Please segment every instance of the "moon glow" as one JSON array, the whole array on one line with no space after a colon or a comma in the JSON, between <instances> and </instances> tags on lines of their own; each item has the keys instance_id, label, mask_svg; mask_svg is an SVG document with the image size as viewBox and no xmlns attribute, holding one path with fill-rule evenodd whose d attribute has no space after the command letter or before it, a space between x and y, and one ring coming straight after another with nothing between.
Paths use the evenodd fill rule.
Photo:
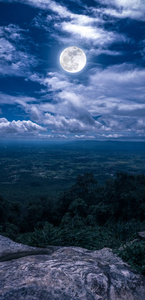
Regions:
<instances>
[{"instance_id":1,"label":"moon glow","mask_svg":"<svg viewBox=\"0 0 145 300\"><path fill-rule=\"evenodd\" d=\"M78 72L82 70L86 64L86 56L83 50L77 47L73 46L71 47L69 47L63 50L60 56L60 63L63 69L68 72L73 73L74 73Z\"/></svg>"}]
</instances>

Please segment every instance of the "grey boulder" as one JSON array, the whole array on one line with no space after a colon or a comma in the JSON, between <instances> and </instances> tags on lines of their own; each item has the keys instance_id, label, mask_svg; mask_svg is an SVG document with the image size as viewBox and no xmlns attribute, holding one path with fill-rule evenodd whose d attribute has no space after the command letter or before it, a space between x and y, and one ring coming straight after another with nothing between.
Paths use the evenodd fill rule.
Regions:
<instances>
[{"instance_id":1,"label":"grey boulder","mask_svg":"<svg viewBox=\"0 0 145 300\"><path fill-rule=\"evenodd\" d=\"M55 247L51 246L44 249L32 247L16 243L3 236L0 236L0 300L80 300L145 300L145 278L135 272L125 263L118 257L108 247L101 250L93 251L77 247Z\"/></svg>"}]
</instances>

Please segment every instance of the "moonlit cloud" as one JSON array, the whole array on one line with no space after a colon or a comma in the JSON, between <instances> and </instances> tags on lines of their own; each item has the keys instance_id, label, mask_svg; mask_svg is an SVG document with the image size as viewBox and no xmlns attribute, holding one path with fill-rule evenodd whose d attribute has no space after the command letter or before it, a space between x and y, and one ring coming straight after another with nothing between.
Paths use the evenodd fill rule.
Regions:
<instances>
[{"instance_id":1,"label":"moonlit cloud","mask_svg":"<svg viewBox=\"0 0 145 300\"><path fill-rule=\"evenodd\" d=\"M67 43L69 42L73 44L80 43L81 38L83 45L91 43L89 51L94 50L93 45L96 45L99 50L99 54L104 52L104 47L101 53L101 48L111 44L117 41L120 43L129 41L128 37L122 34L102 28L104 21L100 14L93 16L81 14L76 14L69 11L65 6L59 5L53 1L51 2L47 1L47 8L54 13L53 17L49 15L45 18L39 15L35 20L34 24L38 27L42 28L49 32L51 31L52 36L58 40L62 43ZM49 25L53 18L56 21L51 29ZM41 8L44 8L44 1L43 4L37 3L37 5L42 5ZM64 34L71 34L71 36L64 36ZM31 1L31 5L33 3L35 6L35 1ZM114 55L113 52L112 50L112 55ZM27 2L30 4L30 1ZM56 17L58 14L58 18ZM57 29L57 34L56 32ZM111 50L110 53L111 55Z\"/></svg>"},{"instance_id":2,"label":"moonlit cloud","mask_svg":"<svg viewBox=\"0 0 145 300\"><path fill-rule=\"evenodd\" d=\"M100 68L93 70L93 74L90 74L89 81L86 86L70 82L67 77L55 73L48 74L49 78L40 81L46 86L47 92L53 90L55 101L54 103L44 103L40 105L36 115L40 117L40 110L41 112L41 118L45 124L50 125L57 131L75 131L75 127L78 131L93 131L97 133L98 129L103 134L104 131L117 131L115 138L123 136L123 132L140 129L138 124L142 124L143 117L145 114L145 102L144 104L145 89L144 85L145 79L145 73L143 69L135 69L130 65L123 64L118 66L109 67L105 70ZM48 110L49 114L43 114ZM81 125L86 124L87 126Z\"/></svg>"},{"instance_id":3,"label":"moonlit cloud","mask_svg":"<svg viewBox=\"0 0 145 300\"><path fill-rule=\"evenodd\" d=\"M39 125L30 121L31 120L27 121L23 120L24 121L17 120L19 121L12 120L14 121L10 122L5 118L0 118L0 136L2 136L2 137L6 135L10 137L25 135L34 135L40 132L46 131L46 129Z\"/></svg>"},{"instance_id":4,"label":"moonlit cloud","mask_svg":"<svg viewBox=\"0 0 145 300\"><path fill-rule=\"evenodd\" d=\"M44 119L43 123L48 126L51 126L52 130L58 132L74 133L77 132L86 132L92 130L93 130L93 126L89 125L91 124L86 124L86 123L80 120L73 118L68 118L68 119L63 116L55 115L53 115L46 113L44 116L45 119ZM94 125L95 127L95 124Z\"/></svg>"},{"instance_id":5,"label":"moonlit cloud","mask_svg":"<svg viewBox=\"0 0 145 300\"><path fill-rule=\"evenodd\" d=\"M37 65L37 61L32 54L29 54L25 51L21 51L19 46L18 46L22 41L24 39L22 31L18 26L11 24L7 26L1 26L0 29L0 76L24 76L24 77L28 74L29 74L31 66L33 66Z\"/></svg>"},{"instance_id":6,"label":"moonlit cloud","mask_svg":"<svg viewBox=\"0 0 145 300\"><path fill-rule=\"evenodd\" d=\"M30 103L37 102L37 99L33 97L29 97L20 95L15 96L9 95L11 94L0 93L0 101L1 105L7 104L8 106L8 104L13 105L17 104L24 105L25 107L26 103Z\"/></svg>"},{"instance_id":7,"label":"moonlit cloud","mask_svg":"<svg viewBox=\"0 0 145 300\"><path fill-rule=\"evenodd\" d=\"M112 32L108 32L98 27L97 29L95 26L93 26L76 24L69 22L64 22L61 24L61 28L62 30L72 34L78 38L86 39L87 43L92 40L94 45L95 44L102 46L103 45L112 43L117 37L118 35L118 40L120 40L120 41L124 39L125 41L125 39L122 35L122 37L117 34L116 35Z\"/></svg>"},{"instance_id":8,"label":"moonlit cloud","mask_svg":"<svg viewBox=\"0 0 145 300\"><path fill-rule=\"evenodd\" d=\"M76 13L72 13L71 11L67 9L65 5L61 5L54 1L44 0L40 1L32 0L28 0L24 1L22 0L21 3L30 5L31 6L37 7L43 10L49 11L53 14L51 17L50 13L45 17L41 16L40 14L35 18L34 23L36 27L42 28L50 33L52 37L58 40L62 43L67 43L69 42L73 44L80 43L80 38L83 45L91 43L89 51L93 51L96 44L98 53L98 54L105 53L104 47L113 43L117 41L120 43L125 42L125 43L129 41L129 38L126 36L117 32L104 29L102 26L103 22L104 24L104 20L101 16L99 11L97 15L96 14L91 16L87 14L87 8L84 7L84 13L80 14ZM108 50L111 53L108 55L114 55L115 52ZM64 34L71 34L71 36L64 36ZM52 23L50 27L50 22ZM84 14L86 11L86 15Z\"/></svg>"},{"instance_id":9,"label":"moonlit cloud","mask_svg":"<svg viewBox=\"0 0 145 300\"><path fill-rule=\"evenodd\" d=\"M0 117L0 136L35 136L41 139L125 139L145 139L145 39L144 35L145 7L143 0L96 0L97 6L92 2L74 1L28 0L1 0L9 10L9 3L17 5L25 12L21 21L16 12L16 22L12 22L13 18L7 15L0 28L0 76L2 80L2 89L0 95ZM87 57L87 65L83 71L71 76L62 70L59 64L59 55L64 48L71 45L75 45L83 49Z\"/></svg>"},{"instance_id":10,"label":"moonlit cloud","mask_svg":"<svg viewBox=\"0 0 145 300\"><path fill-rule=\"evenodd\" d=\"M107 14L114 17L121 18L129 18L137 20L144 21L145 19L145 5L144 0L109 0L111 1L104 0L100 0L100 2L107 5L108 6L112 5L112 7L111 8L107 8L103 10L103 13Z\"/></svg>"}]
</instances>

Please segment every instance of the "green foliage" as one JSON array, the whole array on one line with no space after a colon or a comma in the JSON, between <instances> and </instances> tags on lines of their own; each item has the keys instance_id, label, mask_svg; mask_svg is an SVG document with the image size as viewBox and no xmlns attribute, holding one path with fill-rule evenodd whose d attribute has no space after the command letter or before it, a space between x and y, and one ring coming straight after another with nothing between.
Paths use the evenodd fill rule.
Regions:
<instances>
[{"instance_id":1,"label":"green foliage","mask_svg":"<svg viewBox=\"0 0 145 300\"><path fill-rule=\"evenodd\" d=\"M10 203L8 201L4 200L2 196L0 194L0 224L2 224L6 222L8 218L8 213L10 209Z\"/></svg>"},{"instance_id":2,"label":"green foliage","mask_svg":"<svg viewBox=\"0 0 145 300\"><path fill-rule=\"evenodd\" d=\"M51 224L47 222L46 221L42 229L36 229L32 232L21 234L17 237L17 241L22 243L27 244L31 246L40 247L44 247L47 245L58 245L59 243L59 230Z\"/></svg>"},{"instance_id":3,"label":"green foliage","mask_svg":"<svg viewBox=\"0 0 145 300\"><path fill-rule=\"evenodd\" d=\"M84 200L83 200L79 198L78 198L72 202L71 203L68 209L68 210L71 214L72 217L76 215L83 217L85 217L87 213L87 206Z\"/></svg>"},{"instance_id":4,"label":"green foliage","mask_svg":"<svg viewBox=\"0 0 145 300\"><path fill-rule=\"evenodd\" d=\"M107 180L104 186L99 186L92 174L88 173L83 175L78 176L76 182L72 187L56 200L51 198L43 197L32 199L25 203L21 204L18 202L9 202L0 197L0 233L19 242L33 246L45 247L46 245L77 246L89 249L100 249L104 247L109 247L115 250L123 259L127 261L141 273L145 275L145 242L138 240L138 231L145 231L145 176L141 175L135 176L118 172L115 179Z\"/></svg>"},{"instance_id":5,"label":"green foliage","mask_svg":"<svg viewBox=\"0 0 145 300\"><path fill-rule=\"evenodd\" d=\"M18 234L19 234L19 230L18 226L17 226L14 224L7 222L9 223L6 223L2 226L0 226L0 234L4 235L11 238L11 239L15 239Z\"/></svg>"},{"instance_id":6,"label":"green foliage","mask_svg":"<svg viewBox=\"0 0 145 300\"><path fill-rule=\"evenodd\" d=\"M133 242L123 246L121 250L119 250L116 252L122 259L126 261L134 268L139 272L144 275L145 275L145 241L138 241L140 240Z\"/></svg>"}]
</instances>

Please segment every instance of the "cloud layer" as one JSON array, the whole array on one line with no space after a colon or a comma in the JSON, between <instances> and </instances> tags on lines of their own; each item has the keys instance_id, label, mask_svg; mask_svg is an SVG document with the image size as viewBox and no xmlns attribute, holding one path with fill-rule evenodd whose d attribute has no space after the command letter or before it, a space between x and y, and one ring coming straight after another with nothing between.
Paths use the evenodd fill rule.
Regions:
<instances>
[{"instance_id":1,"label":"cloud layer","mask_svg":"<svg viewBox=\"0 0 145 300\"><path fill-rule=\"evenodd\" d=\"M28 53L25 47L25 43L26 43L25 39L23 35L24 30L22 30L17 24L17 26L13 24L9 24L8 26L0 26L0 76L24 76L24 77L28 74L29 74L31 67L35 67L37 64L37 60L32 54Z\"/></svg>"},{"instance_id":2,"label":"cloud layer","mask_svg":"<svg viewBox=\"0 0 145 300\"><path fill-rule=\"evenodd\" d=\"M27 136L32 135L36 135L40 132L46 131L46 129L33 122L29 121L23 121L17 120L19 121L12 120L14 121L10 122L5 118L0 118L0 135L1 137L5 137L6 134L10 139L12 135L13 136L22 136L26 135Z\"/></svg>"},{"instance_id":3,"label":"cloud layer","mask_svg":"<svg viewBox=\"0 0 145 300\"><path fill-rule=\"evenodd\" d=\"M64 0L60 2L47 0L1 0L5 6L5 12L15 5L15 10L19 5L24 13L22 22L18 17L16 12L15 22L11 17L5 16L6 21L2 22L0 29L0 75L2 82L2 87L0 95L1 106L0 111L1 115L0 124L0 136L34 136L47 139L53 138L86 139L145 139L145 133L145 38L144 34L145 22L145 9L144 0L95 0L96 6L87 1L68 2ZM59 63L59 55L64 48L72 45L82 47L87 57L87 64L82 72L71 76L62 69Z\"/></svg>"}]
</instances>

